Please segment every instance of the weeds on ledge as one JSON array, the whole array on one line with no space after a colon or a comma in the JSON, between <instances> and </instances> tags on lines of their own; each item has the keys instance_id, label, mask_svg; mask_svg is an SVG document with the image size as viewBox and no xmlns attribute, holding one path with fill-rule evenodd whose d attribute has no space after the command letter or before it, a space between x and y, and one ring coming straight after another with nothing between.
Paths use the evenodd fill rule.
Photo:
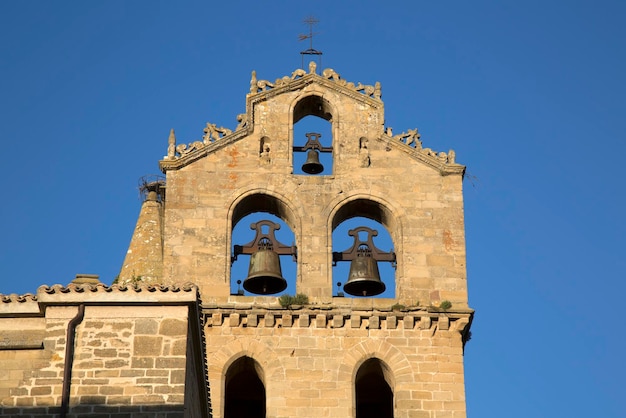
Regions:
<instances>
[{"instance_id":1,"label":"weeds on ledge","mask_svg":"<svg viewBox=\"0 0 626 418\"><path fill-rule=\"evenodd\" d=\"M294 296L286 294L282 294L278 299L279 303L282 307L286 308L290 307L294 305L304 305L308 304L308 296L304 294L297 294Z\"/></svg>"}]
</instances>

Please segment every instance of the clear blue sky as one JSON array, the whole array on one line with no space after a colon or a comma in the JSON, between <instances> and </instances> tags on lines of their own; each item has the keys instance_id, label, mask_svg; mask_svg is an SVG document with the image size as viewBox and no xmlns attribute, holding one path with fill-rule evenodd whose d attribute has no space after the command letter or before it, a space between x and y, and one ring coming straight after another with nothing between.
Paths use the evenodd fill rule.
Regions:
<instances>
[{"instance_id":1,"label":"clear blue sky","mask_svg":"<svg viewBox=\"0 0 626 418\"><path fill-rule=\"evenodd\" d=\"M244 111L251 70L256 70L259 78L273 80L300 66L298 34L307 31L301 20L313 13L320 21L315 47L323 51L323 67L332 67L347 80L382 84L387 122L397 132L418 126L425 146L438 150L456 149L457 161L467 165L465 189L470 305L476 309L472 340L466 346L466 380L469 418L588 417L624 417L626 364L621 311L626 293L624 182L620 175L626 150L624 128L626 88L626 3L619 1L361 1L259 2L87 1L4 1L0 2L0 120L4 174L0 212L0 292L33 293L40 284L69 283L76 273L94 273L109 283L119 271L140 207L136 182L141 175L159 172L157 162L165 154L169 129L175 128L180 143L199 139L206 121L234 128L236 115Z\"/></svg>"}]
</instances>

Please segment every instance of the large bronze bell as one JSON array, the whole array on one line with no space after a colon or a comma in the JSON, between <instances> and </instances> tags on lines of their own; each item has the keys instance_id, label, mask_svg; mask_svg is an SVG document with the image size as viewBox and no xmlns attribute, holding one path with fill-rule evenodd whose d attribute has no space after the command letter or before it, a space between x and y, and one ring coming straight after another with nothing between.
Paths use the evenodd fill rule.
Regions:
<instances>
[{"instance_id":1,"label":"large bronze bell","mask_svg":"<svg viewBox=\"0 0 626 418\"><path fill-rule=\"evenodd\" d=\"M307 152L307 159L302 166L302 171L308 174L317 174L321 173L324 169L323 165L319 162L319 155L317 151L312 149Z\"/></svg>"},{"instance_id":2,"label":"large bronze bell","mask_svg":"<svg viewBox=\"0 0 626 418\"><path fill-rule=\"evenodd\" d=\"M283 291L287 286L287 282L282 276L279 255L271 249L264 248L260 248L250 256L250 261L248 275L243 284L244 289L255 294L274 294Z\"/></svg>"},{"instance_id":3,"label":"large bronze bell","mask_svg":"<svg viewBox=\"0 0 626 418\"><path fill-rule=\"evenodd\" d=\"M344 287L345 292L354 296L374 296L385 292L385 284L381 281L377 261L373 258L369 252L359 251L356 257L351 261L348 279Z\"/></svg>"}]
</instances>

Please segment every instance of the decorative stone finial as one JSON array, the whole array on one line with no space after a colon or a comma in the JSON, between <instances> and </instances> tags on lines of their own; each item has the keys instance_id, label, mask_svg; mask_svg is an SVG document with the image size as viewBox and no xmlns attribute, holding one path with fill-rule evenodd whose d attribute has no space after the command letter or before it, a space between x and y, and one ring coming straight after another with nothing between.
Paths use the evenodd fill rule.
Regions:
<instances>
[{"instance_id":1,"label":"decorative stone finial","mask_svg":"<svg viewBox=\"0 0 626 418\"><path fill-rule=\"evenodd\" d=\"M171 129L168 140L168 144L167 157L169 159L175 159L176 147L176 139L174 129Z\"/></svg>"},{"instance_id":2,"label":"decorative stone finial","mask_svg":"<svg viewBox=\"0 0 626 418\"><path fill-rule=\"evenodd\" d=\"M258 91L257 82L256 72L257 71L253 70L251 75L250 88L250 94L253 94L257 92Z\"/></svg>"},{"instance_id":3,"label":"decorative stone finial","mask_svg":"<svg viewBox=\"0 0 626 418\"><path fill-rule=\"evenodd\" d=\"M316 66L317 66L315 62L313 61L312 60L309 64L309 73L311 74L315 74L316 72Z\"/></svg>"}]
</instances>

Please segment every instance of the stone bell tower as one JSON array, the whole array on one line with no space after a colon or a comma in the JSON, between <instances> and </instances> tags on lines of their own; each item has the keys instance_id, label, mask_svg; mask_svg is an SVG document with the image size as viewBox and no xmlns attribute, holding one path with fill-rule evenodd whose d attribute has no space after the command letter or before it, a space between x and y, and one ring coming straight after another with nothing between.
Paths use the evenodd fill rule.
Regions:
<instances>
[{"instance_id":1,"label":"stone bell tower","mask_svg":"<svg viewBox=\"0 0 626 418\"><path fill-rule=\"evenodd\" d=\"M438 152L423 146L417 128L395 135L385 122L380 82L366 85L345 80L331 68L319 72L313 62L307 70L299 69L272 82L252 76L246 100L246 112L237 116L238 125L233 131L207 122L202 140L179 144L172 130L166 157L159 164L167 179L145 204L133 240L157 250L158 254L135 247L128 255L119 281L144 280L169 284L194 282L200 289L212 417L465 417L463 350L472 317L467 298L462 183L465 167L456 163L454 151ZM352 219L368 219L380 227L357 226L339 247L332 234L341 224ZM300 138L294 135L297 124L310 117L327 125L329 134L310 132ZM240 285L233 285L232 264L242 255L250 256L249 274ZM251 227L254 238L242 241L232 233L240 221L252 214L260 214ZM263 215L278 219L293 235L293 242L282 242L275 234L277 224ZM393 249L380 250L375 237L386 230ZM337 277L333 265L351 263L348 277ZM299 297L279 299L288 282L293 284ZM293 277L284 277L278 262L294 264ZM393 266L391 277L381 278L377 267L383 264ZM156 227L161 239L135 239L138 232L153 236Z\"/></svg>"}]
</instances>

